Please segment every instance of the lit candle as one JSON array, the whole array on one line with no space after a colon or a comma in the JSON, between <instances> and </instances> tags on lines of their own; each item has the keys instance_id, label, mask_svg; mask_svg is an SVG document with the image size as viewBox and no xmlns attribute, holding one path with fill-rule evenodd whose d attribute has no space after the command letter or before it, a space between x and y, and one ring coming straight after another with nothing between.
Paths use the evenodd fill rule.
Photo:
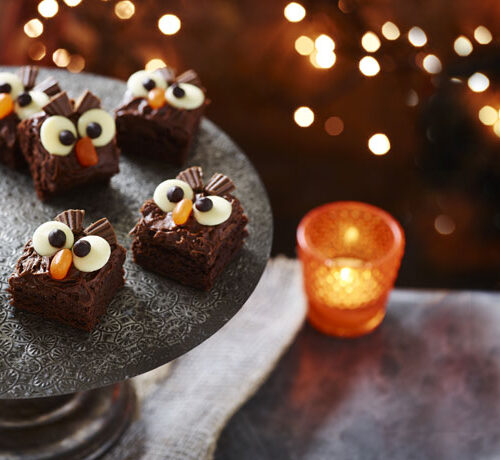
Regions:
<instances>
[{"instance_id":1,"label":"lit candle","mask_svg":"<svg viewBox=\"0 0 500 460\"><path fill-rule=\"evenodd\" d=\"M298 250L303 266L304 283L309 302L308 319L315 327L324 332L333 335L351 337L362 335L372 331L380 324L385 315L387 297L394 283L403 253L404 245L404 237L401 227L391 216L379 209L366 204L351 202L341 202L330 204L314 209L304 217L299 226L297 234Z\"/></svg>"}]
</instances>

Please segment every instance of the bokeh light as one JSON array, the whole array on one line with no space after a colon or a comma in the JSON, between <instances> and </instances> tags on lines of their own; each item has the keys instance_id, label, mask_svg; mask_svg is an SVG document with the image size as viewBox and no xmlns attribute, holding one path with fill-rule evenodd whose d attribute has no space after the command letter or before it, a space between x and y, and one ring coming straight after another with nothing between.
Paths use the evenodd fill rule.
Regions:
<instances>
[{"instance_id":1,"label":"bokeh light","mask_svg":"<svg viewBox=\"0 0 500 460\"><path fill-rule=\"evenodd\" d=\"M494 123L493 128L493 132L498 136L496 137L500 137L500 120L498 120Z\"/></svg>"},{"instance_id":2,"label":"bokeh light","mask_svg":"<svg viewBox=\"0 0 500 460\"><path fill-rule=\"evenodd\" d=\"M68 70L73 73L78 73L82 71L85 67L85 59L80 55L73 55L70 57L70 61L67 67Z\"/></svg>"},{"instance_id":3,"label":"bokeh light","mask_svg":"<svg viewBox=\"0 0 500 460\"><path fill-rule=\"evenodd\" d=\"M311 62L313 66L319 69L328 69L332 67L336 61L336 54L331 51L323 51L319 52L315 50L311 53L309 57Z\"/></svg>"},{"instance_id":4,"label":"bokeh light","mask_svg":"<svg viewBox=\"0 0 500 460\"><path fill-rule=\"evenodd\" d=\"M298 37L295 42L295 49L299 54L304 56L309 55L314 51L314 43L312 39L308 37L303 35L303 36Z\"/></svg>"},{"instance_id":5,"label":"bokeh light","mask_svg":"<svg viewBox=\"0 0 500 460\"><path fill-rule=\"evenodd\" d=\"M442 235L449 235L454 232L456 227L455 223L452 218L446 215L442 214L436 217L434 223L435 230Z\"/></svg>"},{"instance_id":6,"label":"bokeh light","mask_svg":"<svg viewBox=\"0 0 500 460\"><path fill-rule=\"evenodd\" d=\"M344 128L344 124L342 119L341 118L336 116L332 116L327 119L325 123L325 130L329 136L336 136L342 133Z\"/></svg>"},{"instance_id":7,"label":"bokeh light","mask_svg":"<svg viewBox=\"0 0 500 460\"><path fill-rule=\"evenodd\" d=\"M74 7L80 4L82 0L63 0L66 5L70 7Z\"/></svg>"},{"instance_id":8,"label":"bokeh light","mask_svg":"<svg viewBox=\"0 0 500 460\"><path fill-rule=\"evenodd\" d=\"M181 21L176 15L172 14L166 14L161 16L158 22L158 27L161 32L166 35L173 35L177 33L181 28Z\"/></svg>"},{"instance_id":9,"label":"bokeh light","mask_svg":"<svg viewBox=\"0 0 500 460\"><path fill-rule=\"evenodd\" d=\"M38 61L44 58L46 54L46 48L44 44L40 42L34 42L29 46L28 53L29 57L33 60Z\"/></svg>"},{"instance_id":10,"label":"bokeh light","mask_svg":"<svg viewBox=\"0 0 500 460\"><path fill-rule=\"evenodd\" d=\"M314 121L315 116L313 111L309 107L305 106L301 106L295 110L294 115L294 119L297 125L301 127L307 127L311 126Z\"/></svg>"},{"instance_id":11,"label":"bokeh light","mask_svg":"<svg viewBox=\"0 0 500 460\"><path fill-rule=\"evenodd\" d=\"M488 44L492 41L493 38L491 33L486 27L481 25L477 27L474 31L474 37L475 39L478 43L483 45Z\"/></svg>"},{"instance_id":12,"label":"bokeh light","mask_svg":"<svg viewBox=\"0 0 500 460\"><path fill-rule=\"evenodd\" d=\"M368 141L368 146L371 152L375 155L384 155L388 153L391 147L390 142L388 138L384 133L378 133L371 136Z\"/></svg>"},{"instance_id":13,"label":"bokeh light","mask_svg":"<svg viewBox=\"0 0 500 460\"><path fill-rule=\"evenodd\" d=\"M296 2L288 3L284 9L284 15L287 20L291 22L299 22L303 20L306 15L306 11L304 7L300 4Z\"/></svg>"},{"instance_id":14,"label":"bokeh light","mask_svg":"<svg viewBox=\"0 0 500 460\"><path fill-rule=\"evenodd\" d=\"M117 17L124 20L129 19L134 15L135 11L135 5L129 0L122 0L115 4L115 6L114 11Z\"/></svg>"},{"instance_id":15,"label":"bokeh light","mask_svg":"<svg viewBox=\"0 0 500 460\"><path fill-rule=\"evenodd\" d=\"M55 0L42 0L38 5L38 11L40 15L46 18L51 18L55 16L58 12L59 8L58 2Z\"/></svg>"},{"instance_id":16,"label":"bokeh light","mask_svg":"<svg viewBox=\"0 0 500 460\"><path fill-rule=\"evenodd\" d=\"M380 40L376 34L372 32L369 31L364 34L361 41L362 47L368 52L375 52L380 48L381 44Z\"/></svg>"},{"instance_id":17,"label":"bokeh light","mask_svg":"<svg viewBox=\"0 0 500 460\"><path fill-rule=\"evenodd\" d=\"M383 36L388 40L396 40L400 35L400 31L396 24L393 23L389 21L387 21L387 22L383 24L381 31Z\"/></svg>"},{"instance_id":18,"label":"bokeh light","mask_svg":"<svg viewBox=\"0 0 500 460\"><path fill-rule=\"evenodd\" d=\"M441 62L438 57L432 54L428 54L430 55L425 56L422 63L423 67L428 73L432 74L436 74L441 72L442 68L442 66Z\"/></svg>"},{"instance_id":19,"label":"bokeh light","mask_svg":"<svg viewBox=\"0 0 500 460\"><path fill-rule=\"evenodd\" d=\"M418 105L419 101L419 97L417 92L413 89L411 89L408 93L406 101L407 106L412 107L414 107Z\"/></svg>"},{"instance_id":20,"label":"bokeh light","mask_svg":"<svg viewBox=\"0 0 500 460\"><path fill-rule=\"evenodd\" d=\"M488 106L484 106L479 110L478 115L479 119L483 124L488 126L492 126L497 122L498 118L498 111L496 110L492 107L487 105Z\"/></svg>"},{"instance_id":21,"label":"bokeh light","mask_svg":"<svg viewBox=\"0 0 500 460\"><path fill-rule=\"evenodd\" d=\"M463 36L460 36L455 40L454 45L454 49L456 53L460 56L466 56L470 54L473 50L473 46L471 42L467 37Z\"/></svg>"},{"instance_id":22,"label":"bokeh light","mask_svg":"<svg viewBox=\"0 0 500 460\"><path fill-rule=\"evenodd\" d=\"M54 63L59 67L65 67L69 64L70 60L70 55L67 50L63 48L59 48L52 54L52 58Z\"/></svg>"},{"instance_id":23,"label":"bokeh light","mask_svg":"<svg viewBox=\"0 0 500 460\"><path fill-rule=\"evenodd\" d=\"M40 36L43 32L44 29L43 24L40 20L35 18L28 21L24 26L24 31L27 36L33 38Z\"/></svg>"},{"instance_id":24,"label":"bokeh light","mask_svg":"<svg viewBox=\"0 0 500 460\"><path fill-rule=\"evenodd\" d=\"M487 76L479 72L475 73L469 77L468 81L468 85L470 89L474 92L482 92L486 90L489 86L490 82Z\"/></svg>"},{"instance_id":25,"label":"bokeh light","mask_svg":"<svg viewBox=\"0 0 500 460\"><path fill-rule=\"evenodd\" d=\"M408 39L411 44L416 47L423 47L427 42L427 37L424 31L419 27L414 26L410 29L408 33Z\"/></svg>"},{"instance_id":26,"label":"bokeh light","mask_svg":"<svg viewBox=\"0 0 500 460\"><path fill-rule=\"evenodd\" d=\"M334 51L335 47L335 43L331 37L325 34L320 34L316 39L314 43L315 46L319 53L320 52L330 52Z\"/></svg>"},{"instance_id":27,"label":"bokeh light","mask_svg":"<svg viewBox=\"0 0 500 460\"><path fill-rule=\"evenodd\" d=\"M365 56L360 60L359 65L359 69L363 75L371 77L378 74L380 70L380 66L377 60L373 57L369 56Z\"/></svg>"},{"instance_id":28,"label":"bokeh light","mask_svg":"<svg viewBox=\"0 0 500 460\"><path fill-rule=\"evenodd\" d=\"M145 70L149 71L153 71L161 68L166 67L166 64L162 59L158 58L153 58L147 62L145 66Z\"/></svg>"}]
</instances>

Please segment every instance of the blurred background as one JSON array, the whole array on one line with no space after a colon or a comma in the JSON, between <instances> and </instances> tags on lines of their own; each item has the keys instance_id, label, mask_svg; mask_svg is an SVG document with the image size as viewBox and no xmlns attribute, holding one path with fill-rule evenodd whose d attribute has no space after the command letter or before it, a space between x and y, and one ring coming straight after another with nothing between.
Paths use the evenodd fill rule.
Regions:
<instances>
[{"instance_id":1,"label":"blurred background","mask_svg":"<svg viewBox=\"0 0 500 460\"><path fill-rule=\"evenodd\" d=\"M0 63L13 65L32 64L65 68L74 73L85 71L126 79L135 70L170 65L181 71L192 67L199 72L213 102L207 114L239 143L258 169L270 195L275 217L274 253L295 254L295 230L301 217L310 209L327 201L360 200L385 208L401 222L407 235L407 247L398 284L405 286L499 289L500 285L500 52L500 4L492 0L404 0L333 0L257 2L253 0L156 1L152 0L0 0Z\"/></svg>"}]
</instances>

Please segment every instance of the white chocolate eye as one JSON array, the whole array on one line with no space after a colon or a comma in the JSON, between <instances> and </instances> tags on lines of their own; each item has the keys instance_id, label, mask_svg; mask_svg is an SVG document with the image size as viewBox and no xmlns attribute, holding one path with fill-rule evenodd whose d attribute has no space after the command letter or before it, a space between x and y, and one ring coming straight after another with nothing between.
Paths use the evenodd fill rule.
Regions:
<instances>
[{"instance_id":1,"label":"white chocolate eye","mask_svg":"<svg viewBox=\"0 0 500 460\"><path fill-rule=\"evenodd\" d=\"M68 155L72 150L77 137L76 129L73 123L67 118L59 115L55 115L48 118L43 122L40 131L41 143L48 153L55 155L64 156Z\"/></svg>"},{"instance_id":2,"label":"white chocolate eye","mask_svg":"<svg viewBox=\"0 0 500 460\"><path fill-rule=\"evenodd\" d=\"M230 202L223 198L218 196L208 196L201 199L204 200L210 200L212 203L212 207L206 211L200 211L200 209L205 209L209 206L204 206L199 204L200 197L197 199L193 207L193 213L197 222L202 225L213 226L218 225L226 221L231 216L232 210L232 206Z\"/></svg>"},{"instance_id":3,"label":"white chocolate eye","mask_svg":"<svg viewBox=\"0 0 500 460\"><path fill-rule=\"evenodd\" d=\"M169 179L159 184L155 190L153 198L158 207L165 212L173 211L177 203L183 199L187 199L192 200L194 195L193 191L187 183L181 180L175 179Z\"/></svg>"},{"instance_id":4,"label":"white chocolate eye","mask_svg":"<svg viewBox=\"0 0 500 460\"><path fill-rule=\"evenodd\" d=\"M35 231L32 238L33 246L37 253L42 256L51 256L61 249L65 248L69 248L73 247L74 237L72 230L65 224L58 221L49 221L39 226Z\"/></svg>"},{"instance_id":5,"label":"white chocolate eye","mask_svg":"<svg viewBox=\"0 0 500 460\"><path fill-rule=\"evenodd\" d=\"M94 146L99 147L106 145L114 138L116 130L115 122L109 113L104 110L95 108L97 109L91 109L82 114L78 120L78 132L81 137L90 137Z\"/></svg>"},{"instance_id":6,"label":"white chocolate eye","mask_svg":"<svg viewBox=\"0 0 500 460\"><path fill-rule=\"evenodd\" d=\"M16 99L15 107L15 111L19 118L23 120L41 111L44 106L48 103L50 99L48 95L41 91L31 91L28 93L22 93L22 95Z\"/></svg>"},{"instance_id":7,"label":"white chocolate eye","mask_svg":"<svg viewBox=\"0 0 500 460\"><path fill-rule=\"evenodd\" d=\"M5 93L10 94L14 100L20 94L24 91L24 86L21 80L17 75L10 73L0 72L0 93Z\"/></svg>"},{"instance_id":8,"label":"white chocolate eye","mask_svg":"<svg viewBox=\"0 0 500 460\"><path fill-rule=\"evenodd\" d=\"M73 264L79 271L86 272L92 272L100 269L107 263L110 257L111 251L110 244L103 238L95 235L91 235L80 238L73 246Z\"/></svg>"},{"instance_id":9,"label":"white chocolate eye","mask_svg":"<svg viewBox=\"0 0 500 460\"><path fill-rule=\"evenodd\" d=\"M159 73L142 70L137 72L136 72L130 76L127 82L127 87L134 97L147 97L149 91L157 87L163 89L167 87L166 81L164 79Z\"/></svg>"},{"instance_id":10,"label":"white chocolate eye","mask_svg":"<svg viewBox=\"0 0 500 460\"><path fill-rule=\"evenodd\" d=\"M186 83L179 83L169 86L166 92L166 98L169 104L179 109L193 110L201 106L205 100L205 96L202 90L198 87L194 85Z\"/></svg>"}]
</instances>

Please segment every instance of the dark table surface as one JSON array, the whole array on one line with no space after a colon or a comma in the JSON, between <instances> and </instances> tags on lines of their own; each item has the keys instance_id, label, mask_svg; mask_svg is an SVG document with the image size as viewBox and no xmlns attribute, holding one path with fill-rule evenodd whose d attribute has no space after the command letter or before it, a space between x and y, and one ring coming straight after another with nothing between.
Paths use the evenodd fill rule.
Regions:
<instances>
[{"instance_id":1,"label":"dark table surface","mask_svg":"<svg viewBox=\"0 0 500 460\"><path fill-rule=\"evenodd\" d=\"M355 340L341 340L325 336L306 325L265 384L249 402L233 417L221 436L215 456L216 460L293 459L500 459L500 294L479 292L403 291L393 292L385 321L374 334Z\"/></svg>"}]
</instances>

